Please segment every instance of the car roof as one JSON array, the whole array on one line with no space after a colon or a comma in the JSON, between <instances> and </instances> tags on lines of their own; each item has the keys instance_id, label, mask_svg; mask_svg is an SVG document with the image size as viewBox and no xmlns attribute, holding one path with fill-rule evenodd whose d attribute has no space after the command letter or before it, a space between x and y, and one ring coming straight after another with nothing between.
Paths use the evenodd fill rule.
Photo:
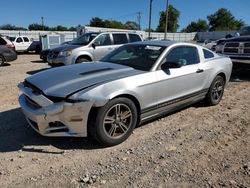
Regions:
<instances>
[{"instance_id":1,"label":"car roof","mask_svg":"<svg viewBox=\"0 0 250 188\"><path fill-rule=\"evenodd\" d=\"M138 44L151 45L163 46L167 47L178 42L174 41L170 41L164 40L150 40L152 41L148 41L136 42L132 43L134 44Z\"/></svg>"}]
</instances>

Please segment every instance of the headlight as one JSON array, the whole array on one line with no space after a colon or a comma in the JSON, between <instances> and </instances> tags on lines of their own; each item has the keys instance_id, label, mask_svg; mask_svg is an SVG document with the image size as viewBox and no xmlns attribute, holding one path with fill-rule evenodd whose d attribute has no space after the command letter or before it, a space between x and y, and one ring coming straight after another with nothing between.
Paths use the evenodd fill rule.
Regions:
<instances>
[{"instance_id":1,"label":"headlight","mask_svg":"<svg viewBox=\"0 0 250 188\"><path fill-rule=\"evenodd\" d=\"M70 50L68 51L61 51L59 54L59 56L64 57L70 56L72 53L72 51Z\"/></svg>"}]
</instances>

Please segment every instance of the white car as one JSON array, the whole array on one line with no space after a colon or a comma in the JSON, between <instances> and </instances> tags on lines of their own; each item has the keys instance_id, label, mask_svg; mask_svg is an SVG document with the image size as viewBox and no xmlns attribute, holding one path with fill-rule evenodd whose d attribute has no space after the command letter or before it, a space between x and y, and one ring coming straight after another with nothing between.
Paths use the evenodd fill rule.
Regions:
<instances>
[{"instance_id":1,"label":"white car","mask_svg":"<svg viewBox=\"0 0 250 188\"><path fill-rule=\"evenodd\" d=\"M31 44L32 43L30 39L28 38L30 37L24 36L18 36L16 37L8 37L10 41L14 44L16 52L17 51L27 51Z\"/></svg>"}]
</instances>

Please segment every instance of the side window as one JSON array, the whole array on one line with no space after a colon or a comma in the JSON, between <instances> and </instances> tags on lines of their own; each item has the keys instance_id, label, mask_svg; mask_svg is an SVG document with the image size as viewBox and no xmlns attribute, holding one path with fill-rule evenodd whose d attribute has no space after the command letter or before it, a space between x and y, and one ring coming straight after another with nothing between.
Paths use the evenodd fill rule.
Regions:
<instances>
[{"instance_id":1,"label":"side window","mask_svg":"<svg viewBox=\"0 0 250 188\"><path fill-rule=\"evenodd\" d=\"M204 58L207 59L215 57L213 56L215 55L211 52L205 49L203 49Z\"/></svg>"},{"instance_id":2,"label":"side window","mask_svg":"<svg viewBox=\"0 0 250 188\"><path fill-rule=\"evenodd\" d=\"M166 63L169 62L177 62L181 64L182 66L195 64L199 63L199 57L197 48L193 47L185 46L181 47L177 47L170 51L167 56L166 59Z\"/></svg>"},{"instance_id":3,"label":"side window","mask_svg":"<svg viewBox=\"0 0 250 188\"><path fill-rule=\"evenodd\" d=\"M18 43L24 42L23 41L21 37L20 37L18 37L16 41Z\"/></svg>"},{"instance_id":4,"label":"side window","mask_svg":"<svg viewBox=\"0 0 250 188\"><path fill-rule=\"evenodd\" d=\"M128 43L127 35L125 34L117 33L119 34L113 34L113 38L114 42L115 45Z\"/></svg>"},{"instance_id":5,"label":"side window","mask_svg":"<svg viewBox=\"0 0 250 188\"><path fill-rule=\"evenodd\" d=\"M24 42L29 42L29 39L27 37L23 37Z\"/></svg>"},{"instance_id":6,"label":"side window","mask_svg":"<svg viewBox=\"0 0 250 188\"><path fill-rule=\"evenodd\" d=\"M134 42L141 41L141 37L140 39L139 35L135 34L129 34L130 42Z\"/></svg>"},{"instance_id":7,"label":"side window","mask_svg":"<svg viewBox=\"0 0 250 188\"><path fill-rule=\"evenodd\" d=\"M94 44L97 46L102 46L111 45L110 35L108 34L103 34L101 35L95 39Z\"/></svg>"},{"instance_id":8,"label":"side window","mask_svg":"<svg viewBox=\"0 0 250 188\"><path fill-rule=\"evenodd\" d=\"M0 45L6 45L7 43L5 40L0 37Z\"/></svg>"}]
</instances>

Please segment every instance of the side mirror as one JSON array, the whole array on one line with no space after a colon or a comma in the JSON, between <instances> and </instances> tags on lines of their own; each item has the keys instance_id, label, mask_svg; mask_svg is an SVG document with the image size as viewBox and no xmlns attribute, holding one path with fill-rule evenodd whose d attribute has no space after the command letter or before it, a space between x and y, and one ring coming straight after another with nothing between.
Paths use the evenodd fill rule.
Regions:
<instances>
[{"instance_id":1,"label":"side mirror","mask_svg":"<svg viewBox=\"0 0 250 188\"><path fill-rule=\"evenodd\" d=\"M178 68L182 67L181 62L165 62L165 63L161 65L161 69L165 70L166 69L174 68Z\"/></svg>"},{"instance_id":2,"label":"side mirror","mask_svg":"<svg viewBox=\"0 0 250 188\"><path fill-rule=\"evenodd\" d=\"M96 49L96 46L93 42L92 45L93 49Z\"/></svg>"}]
</instances>

